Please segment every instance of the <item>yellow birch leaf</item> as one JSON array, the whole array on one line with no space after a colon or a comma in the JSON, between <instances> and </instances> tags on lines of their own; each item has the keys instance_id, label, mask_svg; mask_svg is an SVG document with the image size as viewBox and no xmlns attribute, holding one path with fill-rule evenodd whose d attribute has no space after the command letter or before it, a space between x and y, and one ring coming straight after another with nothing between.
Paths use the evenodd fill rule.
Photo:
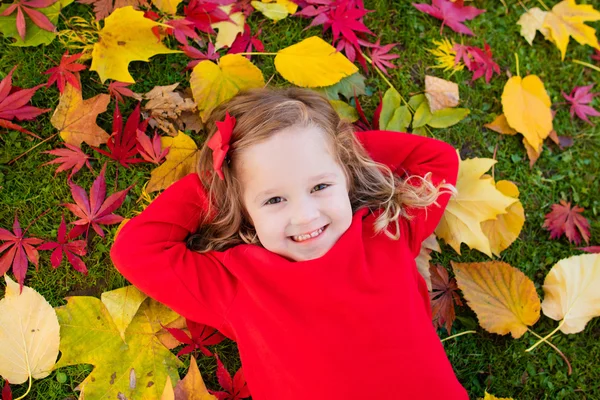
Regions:
<instances>
[{"instance_id":1,"label":"yellow birch leaf","mask_svg":"<svg viewBox=\"0 0 600 400\"><path fill-rule=\"evenodd\" d=\"M203 122L206 122L212 110L222 103L230 99L241 90L264 86L264 79L261 71L245 57L238 54L229 54L219 58L219 65L207 60L202 61L195 66L190 77L190 84L192 92Z\"/></svg>"},{"instance_id":2,"label":"yellow birch leaf","mask_svg":"<svg viewBox=\"0 0 600 400\"><path fill-rule=\"evenodd\" d=\"M590 5L575 4L575 0L564 0L553 7L544 20L543 27L548 29L552 40L561 52L561 59L564 60L570 36L582 45L589 45L594 48L600 50L600 44L597 39L595 29L584 24L585 21L595 21L600 20L600 12L596 10Z\"/></svg>"},{"instance_id":3,"label":"yellow birch leaf","mask_svg":"<svg viewBox=\"0 0 600 400\"><path fill-rule=\"evenodd\" d=\"M427 75L425 77L425 95L429 103L430 112L432 113L447 108L456 107L459 103L459 89L457 84L443 79Z\"/></svg>"},{"instance_id":4,"label":"yellow birch leaf","mask_svg":"<svg viewBox=\"0 0 600 400\"><path fill-rule=\"evenodd\" d=\"M83 296L74 296L67 299L67 304L56 309L61 328L60 350L62 355L55 368L79 364L91 364L95 367L76 389L81 391L80 398L87 400L114 399L125 397L129 399L157 399L161 397L168 375L173 382L179 380L177 368L183 365L180 360L158 341L156 333L161 330L161 324L167 324L179 316L161 304L149 298L144 301L126 331L124 341L108 310L98 298Z\"/></svg>"},{"instance_id":5,"label":"yellow birch leaf","mask_svg":"<svg viewBox=\"0 0 600 400\"><path fill-rule=\"evenodd\" d=\"M272 3L266 4L260 1L252 1L251 3L253 7L259 11L268 18L272 20L277 21L284 19L288 16L288 9L285 5L277 3Z\"/></svg>"},{"instance_id":6,"label":"yellow birch leaf","mask_svg":"<svg viewBox=\"0 0 600 400\"><path fill-rule=\"evenodd\" d=\"M103 292L101 295L101 300L104 304L118 329L123 341L125 341L125 331L133 319L143 301L145 300L147 296L132 285L107 292Z\"/></svg>"},{"instance_id":7,"label":"yellow birch leaf","mask_svg":"<svg viewBox=\"0 0 600 400\"><path fill-rule=\"evenodd\" d=\"M211 24L211 28L219 30L214 45L216 50L226 47L230 47L235 40L238 33L243 34L244 30L244 26L246 19L245 15L241 12L230 13L233 5L227 5L218 7L229 16L232 21L222 21Z\"/></svg>"},{"instance_id":8,"label":"yellow birch leaf","mask_svg":"<svg viewBox=\"0 0 600 400\"><path fill-rule=\"evenodd\" d=\"M494 255L499 256L501 252L509 247L518 237L523 227L525 219L524 209L520 201L516 201L507 208L507 213L498 215L496 220L490 220L482 222L482 230L489 240L491 250ZM506 180L496 182L496 188L505 195L513 198L518 199L519 191L515 184Z\"/></svg>"},{"instance_id":9,"label":"yellow birch leaf","mask_svg":"<svg viewBox=\"0 0 600 400\"><path fill-rule=\"evenodd\" d=\"M503 110L509 125L511 127L523 135L531 146L536 149L540 148L542 142L549 134L552 130L552 123L551 102L542 82L536 75L530 75L523 78L516 76L509 79L504 88L502 96L502 100Z\"/></svg>"},{"instance_id":10,"label":"yellow birch leaf","mask_svg":"<svg viewBox=\"0 0 600 400\"><path fill-rule=\"evenodd\" d=\"M161 396L160 400L175 400L175 396L172 382L169 376L167 376L167 380L166 381L164 390Z\"/></svg>"},{"instance_id":11,"label":"yellow birch leaf","mask_svg":"<svg viewBox=\"0 0 600 400\"><path fill-rule=\"evenodd\" d=\"M144 17L144 12L135 10L132 6L118 8L106 18L104 27L99 33L99 38L92 51L92 64L89 70L98 72L102 83L109 79L131 83L135 82L128 70L128 66L131 61L149 61L150 57L157 54L180 53L181 51L169 49L158 41L152 31L152 27L164 25Z\"/></svg>"},{"instance_id":12,"label":"yellow birch leaf","mask_svg":"<svg viewBox=\"0 0 600 400\"><path fill-rule=\"evenodd\" d=\"M493 180L481 176L497 162L495 160L483 158L460 160L458 178L456 186L458 194L451 198L439 224L435 232L438 238L443 239L460 255L460 246L463 242L472 249L476 249L492 257L489 240L483 231L481 225L483 221L496 219L498 215L506 213L506 209L517 200L501 193L496 187Z\"/></svg>"},{"instance_id":13,"label":"yellow birch leaf","mask_svg":"<svg viewBox=\"0 0 600 400\"><path fill-rule=\"evenodd\" d=\"M191 357L190 364L187 375L178 383L174 390L174 396L178 399L201 400L218 400L215 396L209 393L205 385L194 357Z\"/></svg>"},{"instance_id":14,"label":"yellow birch leaf","mask_svg":"<svg viewBox=\"0 0 600 400\"><path fill-rule=\"evenodd\" d=\"M51 118L51 124L60 131L60 136L65 142L75 146L80 147L82 142L97 147L107 142L110 135L96 124L97 115L106 111L108 103L110 102L110 96L106 94L101 94L89 99L83 100L81 91L74 88L71 84L67 82L64 92L60 95L59 104L55 110Z\"/></svg>"},{"instance_id":15,"label":"yellow birch leaf","mask_svg":"<svg viewBox=\"0 0 600 400\"><path fill-rule=\"evenodd\" d=\"M4 297L0 301L0 376L12 384L21 384L27 381L30 376L35 379L42 379L49 375L58 357L60 328L56 314L51 305L36 291L24 285L20 293L18 282L16 283L5 274L6 287Z\"/></svg>"},{"instance_id":16,"label":"yellow birch leaf","mask_svg":"<svg viewBox=\"0 0 600 400\"><path fill-rule=\"evenodd\" d=\"M165 161L151 172L151 178L147 185L146 191L149 193L166 188L181 178L190 173L195 171L199 152L197 146L191 137L180 131L176 137L161 137L162 148L170 146L170 149Z\"/></svg>"},{"instance_id":17,"label":"yellow birch leaf","mask_svg":"<svg viewBox=\"0 0 600 400\"><path fill-rule=\"evenodd\" d=\"M477 315L480 325L489 332L503 335L509 333L516 339L520 337L527 331L527 327L536 323L540 316L540 301L533 282L522 272L506 263L495 261L476 263L459 263L451 262L458 286L462 291L469 306Z\"/></svg>"},{"instance_id":18,"label":"yellow birch leaf","mask_svg":"<svg viewBox=\"0 0 600 400\"><path fill-rule=\"evenodd\" d=\"M495 118L493 122L483 125L487 128L501 134L512 135L516 135L518 132L512 128L509 125L505 115L501 114Z\"/></svg>"},{"instance_id":19,"label":"yellow birch leaf","mask_svg":"<svg viewBox=\"0 0 600 400\"><path fill-rule=\"evenodd\" d=\"M333 85L340 81L344 77L349 76L357 72L358 68L345 57L341 52L337 52L335 48L317 36L312 36L298 43L278 51L275 60L275 66L279 73L288 81L300 87L320 87Z\"/></svg>"},{"instance_id":20,"label":"yellow birch leaf","mask_svg":"<svg viewBox=\"0 0 600 400\"><path fill-rule=\"evenodd\" d=\"M529 163L531 168L539 158L543 149L542 143L541 142L537 150L532 147L527 141L526 138L523 138L523 143L526 150L527 155L530 161Z\"/></svg>"},{"instance_id":21,"label":"yellow birch leaf","mask_svg":"<svg viewBox=\"0 0 600 400\"><path fill-rule=\"evenodd\" d=\"M544 300L542 304L542 309L545 315L557 321L565 320L560 329L563 333L568 334L581 332L592 318L600 316L600 253L574 256L559 261L546 276L543 287L544 293Z\"/></svg>"},{"instance_id":22,"label":"yellow birch leaf","mask_svg":"<svg viewBox=\"0 0 600 400\"><path fill-rule=\"evenodd\" d=\"M152 2L157 8L165 13L174 15L175 13L176 15L178 5L180 4L182 0L152 0Z\"/></svg>"},{"instance_id":23,"label":"yellow birch leaf","mask_svg":"<svg viewBox=\"0 0 600 400\"><path fill-rule=\"evenodd\" d=\"M548 29L543 26L544 21L548 12L544 11L537 7L529 9L526 13L522 14L517 23L521 28L520 33L526 40L531 46L538 30L545 38L551 40Z\"/></svg>"}]
</instances>

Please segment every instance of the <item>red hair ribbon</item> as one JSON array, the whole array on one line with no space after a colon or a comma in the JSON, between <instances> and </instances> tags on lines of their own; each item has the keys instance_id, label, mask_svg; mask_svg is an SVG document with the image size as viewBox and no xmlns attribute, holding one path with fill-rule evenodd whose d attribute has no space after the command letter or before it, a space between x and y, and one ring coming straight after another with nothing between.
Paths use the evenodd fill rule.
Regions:
<instances>
[{"instance_id":1,"label":"red hair ribbon","mask_svg":"<svg viewBox=\"0 0 600 400\"><path fill-rule=\"evenodd\" d=\"M224 175L222 169L222 165L227 155L232 134L236 121L235 117L231 117L227 111L224 121L217 121L216 124L218 129L208 142L207 146L213 150L213 167L221 180L224 180Z\"/></svg>"}]
</instances>

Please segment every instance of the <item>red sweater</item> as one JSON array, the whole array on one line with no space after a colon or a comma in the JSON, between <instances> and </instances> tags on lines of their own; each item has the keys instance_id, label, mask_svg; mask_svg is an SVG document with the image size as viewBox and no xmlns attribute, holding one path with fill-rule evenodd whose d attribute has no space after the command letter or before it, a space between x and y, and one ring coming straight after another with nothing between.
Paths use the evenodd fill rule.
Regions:
<instances>
[{"instance_id":1,"label":"red sweater","mask_svg":"<svg viewBox=\"0 0 600 400\"><path fill-rule=\"evenodd\" d=\"M421 242L433 232L448 202L449 195L442 195L437 202L442 206L409 211L416 218L400 221L401 237L396 242L382 233L374 237L373 224L378 213L369 213L365 207L355 213L350 227L324 256L310 261L292 262L257 245L239 245L225 251L200 254L186 248L185 237L197 230L200 217L207 207L207 197L197 175L190 174L168 188L141 213L123 226L111 250L112 261L123 276L144 292L189 319L210 325L237 342L245 377L254 400L278 400L453 399L468 399L467 393L457 380L432 323L428 292L424 281L417 271L414 259L419 252ZM422 176L431 171L434 184L443 180L456 184L458 161L456 150L444 142L414 135L385 131L357 132L358 137L374 160L384 163L400 174L407 172Z\"/></svg>"}]
</instances>

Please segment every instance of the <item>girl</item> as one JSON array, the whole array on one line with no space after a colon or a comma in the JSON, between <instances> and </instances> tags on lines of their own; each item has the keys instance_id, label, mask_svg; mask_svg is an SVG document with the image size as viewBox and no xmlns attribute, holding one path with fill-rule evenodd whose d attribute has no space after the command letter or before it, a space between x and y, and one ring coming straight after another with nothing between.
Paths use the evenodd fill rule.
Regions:
<instances>
[{"instance_id":1,"label":"girl","mask_svg":"<svg viewBox=\"0 0 600 400\"><path fill-rule=\"evenodd\" d=\"M254 400L468 399L466 392L457 380L433 326L427 288L414 263L422 241L432 233L440 219L457 178L458 162L456 151L447 143L414 135L385 131L356 132L338 116L325 97L306 89L290 88L282 90L259 89L242 92L211 114L209 139L199 155L198 174L190 174L168 188L138 216L127 223L117 237L110 254L118 271L141 290L185 317L211 326L237 342L247 384Z\"/></svg>"}]
</instances>

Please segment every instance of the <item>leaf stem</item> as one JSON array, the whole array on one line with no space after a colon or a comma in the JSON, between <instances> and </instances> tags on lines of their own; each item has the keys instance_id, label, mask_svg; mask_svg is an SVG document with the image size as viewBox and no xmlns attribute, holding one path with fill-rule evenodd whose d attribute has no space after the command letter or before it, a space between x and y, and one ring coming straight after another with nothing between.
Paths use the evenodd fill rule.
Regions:
<instances>
[{"instance_id":1,"label":"leaf stem","mask_svg":"<svg viewBox=\"0 0 600 400\"><path fill-rule=\"evenodd\" d=\"M13 163L40 145L52 139L57 136L58 133L56 133L38 143L20 155L13 159L8 162L8 164L12 164Z\"/></svg>"},{"instance_id":2,"label":"leaf stem","mask_svg":"<svg viewBox=\"0 0 600 400\"><path fill-rule=\"evenodd\" d=\"M278 55L279 53L258 52L239 52L241 53L236 53L234 54L245 55Z\"/></svg>"},{"instance_id":3,"label":"leaf stem","mask_svg":"<svg viewBox=\"0 0 600 400\"><path fill-rule=\"evenodd\" d=\"M27 227L23 230L23 234L22 235L24 236L30 227L36 222L43 216L52 210L52 208L49 208L43 212L39 215L32 221L29 223Z\"/></svg>"},{"instance_id":4,"label":"leaf stem","mask_svg":"<svg viewBox=\"0 0 600 400\"><path fill-rule=\"evenodd\" d=\"M582 65L588 67L597 71L600 72L600 67L598 67L594 65L583 61L577 60L573 60L574 63Z\"/></svg>"},{"instance_id":5,"label":"leaf stem","mask_svg":"<svg viewBox=\"0 0 600 400\"><path fill-rule=\"evenodd\" d=\"M548 341L545 342L556 351L565 361L568 367L568 375L572 375L572 369L571 365L569 361L562 351L559 349L554 345ZM542 337L535 332L528 328L527 328L529 332L540 339L542 339Z\"/></svg>"},{"instance_id":6,"label":"leaf stem","mask_svg":"<svg viewBox=\"0 0 600 400\"><path fill-rule=\"evenodd\" d=\"M536 348L537 346L543 342L550 343L546 340L550 337L560 329L565 322L565 319L563 319L556 329L555 329L547 335L546 336L542 338L532 346L529 348L525 350L525 352L529 352Z\"/></svg>"},{"instance_id":7,"label":"leaf stem","mask_svg":"<svg viewBox=\"0 0 600 400\"><path fill-rule=\"evenodd\" d=\"M443 342L447 340L455 338L466 334L477 333L475 330L468 330L470 331L466 331L453 335L450 336L441 340L441 342Z\"/></svg>"},{"instance_id":8,"label":"leaf stem","mask_svg":"<svg viewBox=\"0 0 600 400\"><path fill-rule=\"evenodd\" d=\"M23 399L27 396L30 391L32 384L32 377L30 372L29 377L29 385L27 391L21 396L13 400L19 400Z\"/></svg>"},{"instance_id":9,"label":"leaf stem","mask_svg":"<svg viewBox=\"0 0 600 400\"><path fill-rule=\"evenodd\" d=\"M544 0L538 0L538 1L546 11L548 11L551 9L542 1Z\"/></svg>"},{"instance_id":10,"label":"leaf stem","mask_svg":"<svg viewBox=\"0 0 600 400\"><path fill-rule=\"evenodd\" d=\"M519 76L520 78L520 75L519 60L518 53L515 52L514 55L515 55L516 63L517 76Z\"/></svg>"}]
</instances>

